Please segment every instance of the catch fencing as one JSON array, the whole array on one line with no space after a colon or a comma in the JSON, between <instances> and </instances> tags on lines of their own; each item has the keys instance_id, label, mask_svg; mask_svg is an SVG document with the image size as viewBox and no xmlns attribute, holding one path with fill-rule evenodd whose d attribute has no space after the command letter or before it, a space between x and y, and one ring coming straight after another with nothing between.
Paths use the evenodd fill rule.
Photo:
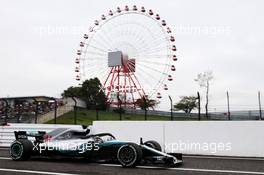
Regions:
<instances>
[{"instance_id":1,"label":"catch fencing","mask_svg":"<svg viewBox=\"0 0 264 175\"><path fill-rule=\"evenodd\" d=\"M257 110L251 110L247 111L234 111L230 114L231 116L231 120L259 120L259 111ZM172 114L174 119L177 120L177 118L190 119L197 120L198 118L198 114L196 113L191 113L189 114L181 112L177 112L173 111ZM227 112L212 112L210 111L208 120L228 120ZM169 111L152 110L148 110L147 113L147 115L159 116L163 116L168 118L171 116L171 112ZM125 112L126 114L137 115L144 115L146 111L142 110L126 109ZM206 117L204 113L201 113L201 117L202 119L206 119Z\"/></svg>"}]
</instances>

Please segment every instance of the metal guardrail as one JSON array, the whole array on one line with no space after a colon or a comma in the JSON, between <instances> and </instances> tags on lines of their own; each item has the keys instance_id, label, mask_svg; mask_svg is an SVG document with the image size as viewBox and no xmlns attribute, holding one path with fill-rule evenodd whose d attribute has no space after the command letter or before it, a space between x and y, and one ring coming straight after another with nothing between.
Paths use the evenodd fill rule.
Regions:
<instances>
[{"instance_id":1,"label":"metal guardrail","mask_svg":"<svg viewBox=\"0 0 264 175\"><path fill-rule=\"evenodd\" d=\"M11 123L6 124L8 125L0 126L0 147L9 147L11 143L15 140L14 131L32 131L30 132L37 131L44 131L48 132L55 129L60 128L71 128L82 129L82 126L80 125L65 125L59 124L61 125L49 124L25 124Z\"/></svg>"}]
</instances>

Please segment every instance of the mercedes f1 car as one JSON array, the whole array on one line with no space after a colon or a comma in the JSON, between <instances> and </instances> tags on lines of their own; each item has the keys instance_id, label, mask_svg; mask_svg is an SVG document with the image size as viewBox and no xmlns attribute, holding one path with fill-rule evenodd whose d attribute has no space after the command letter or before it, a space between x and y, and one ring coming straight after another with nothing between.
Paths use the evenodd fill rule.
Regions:
<instances>
[{"instance_id":1,"label":"mercedes f1 car","mask_svg":"<svg viewBox=\"0 0 264 175\"><path fill-rule=\"evenodd\" d=\"M117 140L113 135L109 133L89 134L89 128L85 131L74 130L74 129L59 128L47 133L39 131L35 133L30 133L23 131L19 131L15 132L16 140L10 145L10 155L13 160L26 160L32 157L63 157L84 158L94 162L112 162L121 164L124 167L134 167L138 165L155 164L160 164L168 166L175 166L182 163L182 155L178 153L173 153L169 154L163 152L159 143L153 140L144 142L140 138L140 144L124 141Z\"/></svg>"}]
</instances>

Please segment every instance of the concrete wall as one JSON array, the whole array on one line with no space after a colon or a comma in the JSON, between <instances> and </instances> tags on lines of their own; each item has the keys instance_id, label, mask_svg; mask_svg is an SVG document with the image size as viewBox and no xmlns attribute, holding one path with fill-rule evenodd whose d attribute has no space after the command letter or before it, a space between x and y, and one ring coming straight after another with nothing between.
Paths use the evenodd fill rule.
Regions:
<instances>
[{"instance_id":1,"label":"concrete wall","mask_svg":"<svg viewBox=\"0 0 264 175\"><path fill-rule=\"evenodd\" d=\"M140 137L144 140L157 140L166 152L181 152L187 154L212 155L223 156L232 156L255 157L264 157L264 121L184 121L177 121L173 122L165 121L121 121L95 121L93 124L93 132L97 133L100 132L109 132L115 135L118 139L132 141L139 143Z\"/></svg>"},{"instance_id":2,"label":"concrete wall","mask_svg":"<svg viewBox=\"0 0 264 175\"><path fill-rule=\"evenodd\" d=\"M37 123L44 123L53 119L54 119L54 115L55 111L53 111L55 110L51 111L45 114L38 116ZM73 110L73 107L64 105L65 106L59 106L57 109L57 118L66 113ZM35 121L33 118L32 123L35 123Z\"/></svg>"},{"instance_id":3,"label":"concrete wall","mask_svg":"<svg viewBox=\"0 0 264 175\"><path fill-rule=\"evenodd\" d=\"M63 100L66 106L69 107L73 107L75 103L74 102L72 99L73 98L64 98ZM85 102L80 99L76 98L78 108L79 107L86 108L86 106Z\"/></svg>"}]
</instances>

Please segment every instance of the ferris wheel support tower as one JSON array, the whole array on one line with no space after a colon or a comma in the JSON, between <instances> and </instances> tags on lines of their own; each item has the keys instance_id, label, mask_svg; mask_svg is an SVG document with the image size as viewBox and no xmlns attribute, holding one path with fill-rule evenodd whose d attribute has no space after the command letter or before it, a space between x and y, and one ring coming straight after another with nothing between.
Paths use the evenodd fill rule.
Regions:
<instances>
[{"instance_id":1,"label":"ferris wheel support tower","mask_svg":"<svg viewBox=\"0 0 264 175\"><path fill-rule=\"evenodd\" d=\"M127 54L123 53L120 51L116 51L114 52L109 52L108 55L108 66L110 69L109 73L103 85L105 90L107 99L111 99L108 101L112 104L118 104L119 102L115 102L110 96L111 93L117 92L116 95L119 99L121 94L123 95L123 100L124 98L125 105L134 105L135 103L134 93L137 93L141 99L142 98L145 97L145 93L140 83L135 75L136 69L136 64L135 59L131 58L128 58ZM129 103L126 99L128 94L132 97L132 99Z\"/></svg>"}]
</instances>

